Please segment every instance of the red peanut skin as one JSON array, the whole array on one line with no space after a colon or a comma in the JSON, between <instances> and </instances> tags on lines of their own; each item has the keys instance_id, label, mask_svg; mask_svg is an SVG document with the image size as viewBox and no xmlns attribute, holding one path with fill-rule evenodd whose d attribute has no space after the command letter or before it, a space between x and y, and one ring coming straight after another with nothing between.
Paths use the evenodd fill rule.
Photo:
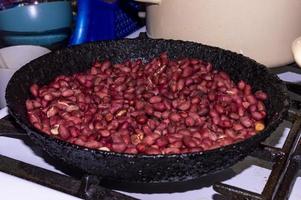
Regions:
<instances>
[{"instance_id":1,"label":"red peanut skin","mask_svg":"<svg viewBox=\"0 0 301 200\"><path fill-rule=\"evenodd\" d=\"M227 73L215 70L211 64L197 59L185 59L170 61L166 53L165 53L145 64L140 60L127 61L113 65L109 60L95 62L89 71L68 76L60 75L52 82L47 85L41 86L34 84L29 88L32 98L25 101L29 120L35 128L47 134L72 143L89 148L114 151L119 153L155 155L160 154L168 154L191 153L209 150L237 142L256 134L255 123L263 123L267 113L264 102L268 97L266 93L260 90L253 93L250 85L242 80L237 83L233 82Z\"/></svg>"}]
</instances>

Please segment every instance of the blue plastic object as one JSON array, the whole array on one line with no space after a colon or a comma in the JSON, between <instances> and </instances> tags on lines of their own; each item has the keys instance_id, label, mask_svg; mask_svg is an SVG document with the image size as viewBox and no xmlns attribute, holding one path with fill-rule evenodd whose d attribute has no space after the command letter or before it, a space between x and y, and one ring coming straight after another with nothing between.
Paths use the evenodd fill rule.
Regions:
<instances>
[{"instance_id":1,"label":"blue plastic object","mask_svg":"<svg viewBox=\"0 0 301 200\"><path fill-rule=\"evenodd\" d=\"M54 1L56 2L51 2L35 4L23 6L19 6L4 10L0 11L0 30L4 31L21 32L40 32L70 27L72 22L72 12L71 3L68 1Z\"/></svg>"},{"instance_id":2,"label":"blue plastic object","mask_svg":"<svg viewBox=\"0 0 301 200\"><path fill-rule=\"evenodd\" d=\"M26 44L35 45L40 45L50 47L69 40L71 30L72 20L72 9L70 1L65 1L61 0L61 1L46 2L40 1L40 3L23 5L25 1L20 5L12 4L15 6L8 6L11 4L6 4L5 10L3 6L0 12L0 40L6 45L22 45ZM0 0L0 2L4 3Z\"/></svg>"},{"instance_id":3,"label":"blue plastic object","mask_svg":"<svg viewBox=\"0 0 301 200\"><path fill-rule=\"evenodd\" d=\"M77 0L77 6L78 8L75 28L71 37L70 44L72 45L79 44L92 41L103 40L108 40L121 38L133 32L142 26L141 20L137 14L140 9L140 5L130 0Z\"/></svg>"}]
</instances>

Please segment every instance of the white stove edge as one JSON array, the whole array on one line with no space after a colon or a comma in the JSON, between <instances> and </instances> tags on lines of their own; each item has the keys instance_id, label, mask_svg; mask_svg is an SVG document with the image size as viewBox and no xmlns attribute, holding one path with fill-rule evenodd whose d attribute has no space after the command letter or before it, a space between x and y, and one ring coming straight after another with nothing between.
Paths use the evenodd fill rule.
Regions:
<instances>
[{"instance_id":1,"label":"white stove edge","mask_svg":"<svg viewBox=\"0 0 301 200\"><path fill-rule=\"evenodd\" d=\"M0 172L0 190L2 199L7 199L18 200L16 199L29 200L72 200L79 199L74 197L27 181L4 173ZM235 172L239 172L239 175L233 177L225 181L226 183L244 188L256 192L261 192L267 180L271 170L269 170L259 166L266 165L262 162L252 158L247 158L246 161L237 164L231 169ZM62 173L49 164L41 157L36 154L42 153L39 151L34 151L20 140L2 137L0 137L0 154L50 170ZM214 195L216 194L211 186L195 190L179 193L155 194L124 193L142 200L166 200L170 199L177 200L183 199L188 200L211 200L215 199ZM298 177L289 200L301 200L301 178ZM296 74L289 72L278 75L281 79L292 82L301 80L301 75ZM282 136L276 146L281 146L289 130L290 129L285 128ZM3 108L0 112L0 118L1 118L7 115L7 108ZM283 133L276 133L281 135ZM255 163L259 165L252 165Z\"/></svg>"}]
</instances>

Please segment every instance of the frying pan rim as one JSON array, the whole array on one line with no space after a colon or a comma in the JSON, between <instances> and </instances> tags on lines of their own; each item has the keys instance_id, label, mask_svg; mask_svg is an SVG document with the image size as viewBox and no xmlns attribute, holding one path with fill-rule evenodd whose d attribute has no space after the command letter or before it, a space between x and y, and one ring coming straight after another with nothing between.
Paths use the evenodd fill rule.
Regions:
<instances>
[{"instance_id":1,"label":"frying pan rim","mask_svg":"<svg viewBox=\"0 0 301 200\"><path fill-rule=\"evenodd\" d=\"M111 40L92 42L87 43L83 44L70 46L65 48L50 52L26 64L16 71L16 72L11 78L7 86L6 91L6 96L8 111L13 117L17 122L20 125L25 129L27 134L29 134L27 129L36 133L42 136L44 140L49 140L57 143L62 146L70 147L77 150L84 151L88 151L93 154L98 155L112 156L119 157L148 159L159 158L181 158L193 156L198 155L208 155L223 151L225 150L234 149L238 146L243 145L244 142L254 139L258 135L268 131L270 132L274 131L274 125L281 123L284 115L286 114L289 107L289 99L286 85L283 82L279 77L273 74L269 71L267 67L244 55L224 49L199 43L188 41L177 40L169 39L152 39L147 37L145 38L128 38L115 40ZM36 61L45 59L50 56L55 55L59 52L62 53L69 50L74 50L82 48L90 45L107 44L119 42L135 41L138 40L150 40L162 42L172 42L188 44L199 45L210 49L221 50L226 53L230 53L233 55L241 57L245 60L247 59L255 64L259 67L266 73L277 81L281 87L281 91L278 92L283 93L284 99L284 105L283 109L279 112L277 118L273 119L267 126L264 130L257 134L241 141L224 146L214 149L204 151L188 153L174 154L160 154L156 155L138 154L120 153L112 151L106 151L85 147L70 143L65 141L48 135L40 131L34 127L28 122L23 122L23 120L11 109L10 104L8 92L10 85L12 84L11 81L17 73L27 67L30 67L31 63Z\"/></svg>"}]
</instances>

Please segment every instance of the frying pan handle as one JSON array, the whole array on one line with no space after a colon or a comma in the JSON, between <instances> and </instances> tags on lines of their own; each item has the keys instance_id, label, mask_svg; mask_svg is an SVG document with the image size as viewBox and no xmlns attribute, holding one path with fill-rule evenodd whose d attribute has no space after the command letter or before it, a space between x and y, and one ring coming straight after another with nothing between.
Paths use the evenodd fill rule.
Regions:
<instances>
[{"instance_id":1,"label":"frying pan handle","mask_svg":"<svg viewBox=\"0 0 301 200\"><path fill-rule=\"evenodd\" d=\"M14 122L12 118L9 115L1 119L0 120L0 136L11 137L13 138L22 136L27 136L26 132Z\"/></svg>"}]
</instances>

